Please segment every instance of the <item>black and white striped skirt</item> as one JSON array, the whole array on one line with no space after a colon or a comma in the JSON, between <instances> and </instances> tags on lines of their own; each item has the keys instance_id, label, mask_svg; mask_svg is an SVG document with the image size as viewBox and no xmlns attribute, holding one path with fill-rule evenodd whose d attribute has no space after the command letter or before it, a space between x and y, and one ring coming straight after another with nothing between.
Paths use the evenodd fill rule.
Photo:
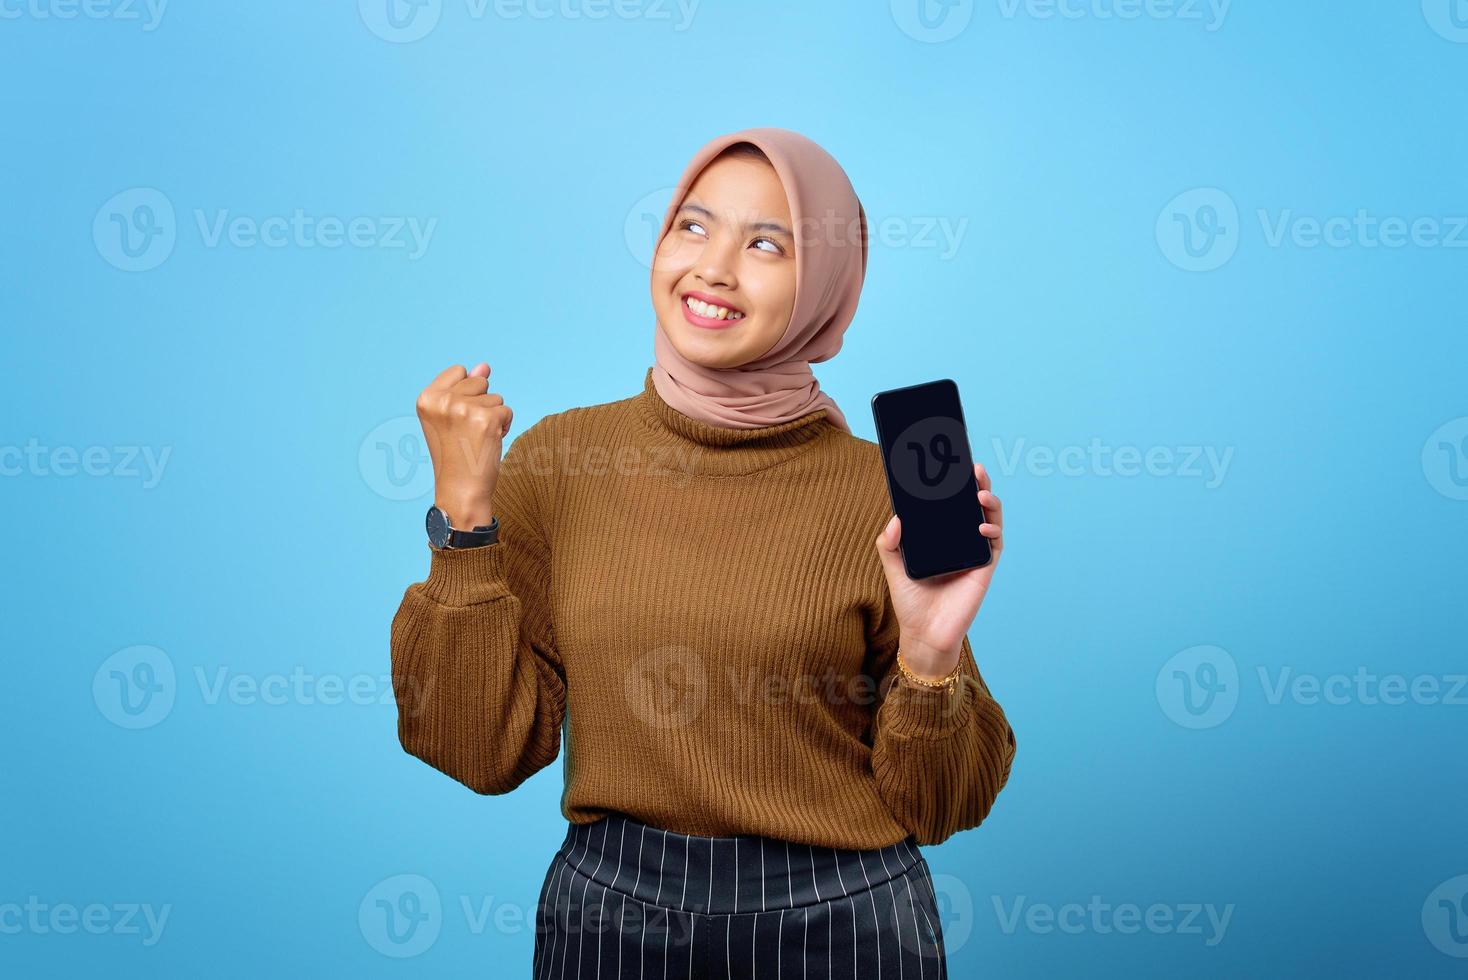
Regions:
<instances>
[{"instance_id":1,"label":"black and white striped skirt","mask_svg":"<svg viewBox=\"0 0 1468 980\"><path fill-rule=\"evenodd\" d=\"M637 978L644 980L831 978L913 980L947 980L942 932L929 869L911 838L872 850L832 849L757 836L703 837L665 831L617 813L589 824L572 824L548 869L537 909L533 976L538 980Z\"/></svg>"}]
</instances>

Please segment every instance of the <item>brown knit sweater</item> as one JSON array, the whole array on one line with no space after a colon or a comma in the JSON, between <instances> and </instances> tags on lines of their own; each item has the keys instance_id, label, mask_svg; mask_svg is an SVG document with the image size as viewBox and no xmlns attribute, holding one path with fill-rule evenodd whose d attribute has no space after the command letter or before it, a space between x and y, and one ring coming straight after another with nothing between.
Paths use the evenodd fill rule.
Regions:
<instances>
[{"instance_id":1,"label":"brown knit sweater","mask_svg":"<svg viewBox=\"0 0 1468 980\"><path fill-rule=\"evenodd\" d=\"M962 646L962 681L953 696L913 685L895 672L898 626L873 541L891 514L878 447L829 423L824 408L787 423L752 430L716 427L679 413L657 395L650 369L638 396L549 415L524 431L506 451L493 503L501 528L498 543L476 549L432 551L428 579L410 586L392 623L391 654L401 742L407 751L482 794L507 793L556 758L565 722L563 815L580 824L614 810L672 832L712 836L754 834L840 848L876 848L915 833L919 843L933 844L983 821L1008 777L1015 750L1014 734L978 672L967 637Z\"/></svg>"}]
</instances>

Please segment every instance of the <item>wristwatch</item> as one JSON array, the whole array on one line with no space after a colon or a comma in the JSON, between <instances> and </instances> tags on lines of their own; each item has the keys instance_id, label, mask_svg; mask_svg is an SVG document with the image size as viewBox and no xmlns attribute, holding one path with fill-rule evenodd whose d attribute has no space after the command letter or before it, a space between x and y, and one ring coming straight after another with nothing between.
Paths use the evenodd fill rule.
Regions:
<instances>
[{"instance_id":1,"label":"wristwatch","mask_svg":"<svg viewBox=\"0 0 1468 980\"><path fill-rule=\"evenodd\" d=\"M430 544L437 549L461 549L479 547L495 543L498 537L499 523L496 514L489 525L477 526L470 530L457 529L453 527L451 517L435 505L430 507L426 516L426 527Z\"/></svg>"}]
</instances>

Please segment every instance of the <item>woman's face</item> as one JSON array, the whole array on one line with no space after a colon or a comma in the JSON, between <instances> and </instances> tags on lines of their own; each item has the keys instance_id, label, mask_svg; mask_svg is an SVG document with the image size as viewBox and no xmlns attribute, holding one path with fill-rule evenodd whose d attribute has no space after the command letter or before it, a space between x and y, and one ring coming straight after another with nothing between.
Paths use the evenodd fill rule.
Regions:
<instances>
[{"instance_id":1,"label":"woman's face","mask_svg":"<svg viewBox=\"0 0 1468 980\"><path fill-rule=\"evenodd\" d=\"M660 325L677 351L690 361L713 369L741 366L764 355L779 341L790 321L796 294L796 259L792 220L783 186L771 164L757 158L724 155L705 167L691 186L669 230L655 251L651 280L652 299Z\"/></svg>"}]
</instances>

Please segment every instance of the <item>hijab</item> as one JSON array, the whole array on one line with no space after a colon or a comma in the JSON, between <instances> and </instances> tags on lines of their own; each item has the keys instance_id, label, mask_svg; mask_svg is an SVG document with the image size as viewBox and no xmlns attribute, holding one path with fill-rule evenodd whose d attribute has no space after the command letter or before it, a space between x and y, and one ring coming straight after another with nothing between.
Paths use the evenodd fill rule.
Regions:
<instances>
[{"instance_id":1,"label":"hijab","mask_svg":"<svg viewBox=\"0 0 1468 980\"><path fill-rule=\"evenodd\" d=\"M781 337L767 353L745 364L726 368L709 368L682 357L659 324L655 332L653 384L664 401L683 414L716 426L739 428L765 427L791 421L824 407L829 421L848 432L850 428L835 401L823 392L809 365L831 359L840 350L845 332L856 311L867 262L867 229L865 212L843 168L822 147L800 133L778 128L751 128L713 138L695 153L677 184L655 242L663 241L691 185L707 164L733 144L748 141L768 156L785 190L796 235L796 293L790 321Z\"/></svg>"}]
</instances>

